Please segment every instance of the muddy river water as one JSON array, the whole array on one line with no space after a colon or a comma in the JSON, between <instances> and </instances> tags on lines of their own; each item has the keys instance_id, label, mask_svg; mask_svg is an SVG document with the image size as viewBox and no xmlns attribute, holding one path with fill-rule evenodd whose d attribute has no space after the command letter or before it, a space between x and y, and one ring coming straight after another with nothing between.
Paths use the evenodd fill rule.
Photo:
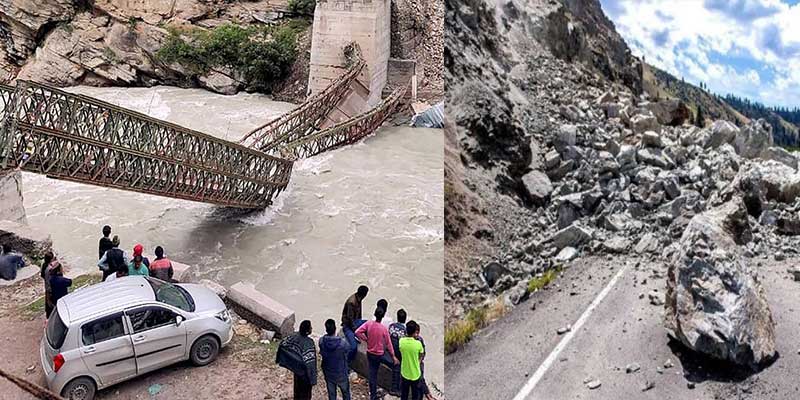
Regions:
<instances>
[{"instance_id":1,"label":"muddy river water","mask_svg":"<svg viewBox=\"0 0 800 400\"><path fill-rule=\"evenodd\" d=\"M315 332L321 335L325 318L340 319L343 302L362 283L372 289L364 303L364 313L370 315L378 298L387 298L391 317L399 307L405 308L411 319L419 321L429 349L426 376L440 387L443 376L443 139L442 130L385 127L361 143L296 163L289 188L268 209L243 216L225 215L214 206L55 180L28 173L23 174L24 202L30 224L50 233L61 256L78 270L95 270L97 243L102 225L109 224L128 252L139 242L150 255L156 245L162 245L171 259L198 267L200 278L209 278L228 285L241 281L253 282L258 289L295 309L297 320L311 319ZM294 108L293 104L270 101L266 96L246 94L223 96L196 89L156 88L99 88L79 87L69 89L229 140L238 140L246 131Z\"/></svg>"}]
</instances>

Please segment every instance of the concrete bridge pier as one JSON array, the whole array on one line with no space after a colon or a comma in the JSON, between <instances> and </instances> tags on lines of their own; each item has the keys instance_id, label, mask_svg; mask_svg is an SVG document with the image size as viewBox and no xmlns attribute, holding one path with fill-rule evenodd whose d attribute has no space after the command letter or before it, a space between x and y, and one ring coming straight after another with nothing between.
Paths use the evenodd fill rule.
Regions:
<instances>
[{"instance_id":1,"label":"concrete bridge pier","mask_svg":"<svg viewBox=\"0 0 800 400\"><path fill-rule=\"evenodd\" d=\"M343 48L351 42L357 43L360 47L366 66L356 81L351 85L353 89L349 95L329 116L329 123L339 122L366 111L380 103L382 92L387 83L387 69L390 55L391 35L391 0L318 0L314 15L308 91L312 94L322 91L335 79L346 71Z\"/></svg>"}]
</instances>

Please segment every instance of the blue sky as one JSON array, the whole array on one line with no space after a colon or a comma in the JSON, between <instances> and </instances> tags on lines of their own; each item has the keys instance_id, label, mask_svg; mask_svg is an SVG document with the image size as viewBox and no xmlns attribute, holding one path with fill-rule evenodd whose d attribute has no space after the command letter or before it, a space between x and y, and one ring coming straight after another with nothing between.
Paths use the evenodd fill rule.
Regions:
<instances>
[{"instance_id":1,"label":"blue sky","mask_svg":"<svg viewBox=\"0 0 800 400\"><path fill-rule=\"evenodd\" d=\"M703 81L712 92L723 94L731 93L756 100L768 105L800 107L800 0L600 0L604 11L613 22L636 56L645 56L646 61L696 85Z\"/></svg>"}]
</instances>

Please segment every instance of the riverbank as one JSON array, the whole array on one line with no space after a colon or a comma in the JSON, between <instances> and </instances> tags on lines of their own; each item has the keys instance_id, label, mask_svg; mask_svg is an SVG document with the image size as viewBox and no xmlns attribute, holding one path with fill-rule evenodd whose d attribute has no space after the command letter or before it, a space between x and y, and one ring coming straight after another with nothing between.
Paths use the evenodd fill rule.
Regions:
<instances>
[{"instance_id":1,"label":"riverbank","mask_svg":"<svg viewBox=\"0 0 800 400\"><path fill-rule=\"evenodd\" d=\"M206 367L193 367L187 362L177 364L117 385L98 393L97 400L108 399L121 400L146 398L186 400L213 399L227 400L244 399L273 399L287 400L292 398L292 373L274 364L277 341L261 342L261 329L234 315L234 338L230 345L221 352L218 359ZM39 385L45 386L39 358L39 348L44 320L43 286L38 278L34 277L10 286L0 287L0 295L4 300L0 305L0 342L4 357L0 358L0 368ZM3 379L0 383L0 400L23 400L34 399ZM100 276L96 274L86 274L74 277L73 287L77 288L99 282ZM368 399L367 381L360 379L351 386L354 399ZM314 389L314 398L325 398L324 378L321 374Z\"/></svg>"}]
</instances>

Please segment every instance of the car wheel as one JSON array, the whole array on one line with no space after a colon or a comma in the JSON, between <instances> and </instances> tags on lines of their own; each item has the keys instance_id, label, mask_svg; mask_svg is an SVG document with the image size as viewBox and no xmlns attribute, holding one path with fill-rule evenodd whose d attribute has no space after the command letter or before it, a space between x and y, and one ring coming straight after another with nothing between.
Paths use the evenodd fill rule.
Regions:
<instances>
[{"instance_id":1,"label":"car wheel","mask_svg":"<svg viewBox=\"0 0 800 400\"><path fill-rule=\"evenodd\" d=\"M216 358L219 353L219 342L213 337L209 335L205 335L195 341L191 348L190 357L193 364L197 366L204 366L212 362Z\"/></svg>"},{"instance_id":2,"label":"car wheel","mask_svg":"<svg viewBox=\"0 0 800 400\"><path fill-rule=\"evenodd\" d=\"M85 377L79 377L69 382L63 389L61 393L61 396L68 400L93 400L96 392L96 387L95 383L92 379Z\"/></svg>"}]
</instances>

